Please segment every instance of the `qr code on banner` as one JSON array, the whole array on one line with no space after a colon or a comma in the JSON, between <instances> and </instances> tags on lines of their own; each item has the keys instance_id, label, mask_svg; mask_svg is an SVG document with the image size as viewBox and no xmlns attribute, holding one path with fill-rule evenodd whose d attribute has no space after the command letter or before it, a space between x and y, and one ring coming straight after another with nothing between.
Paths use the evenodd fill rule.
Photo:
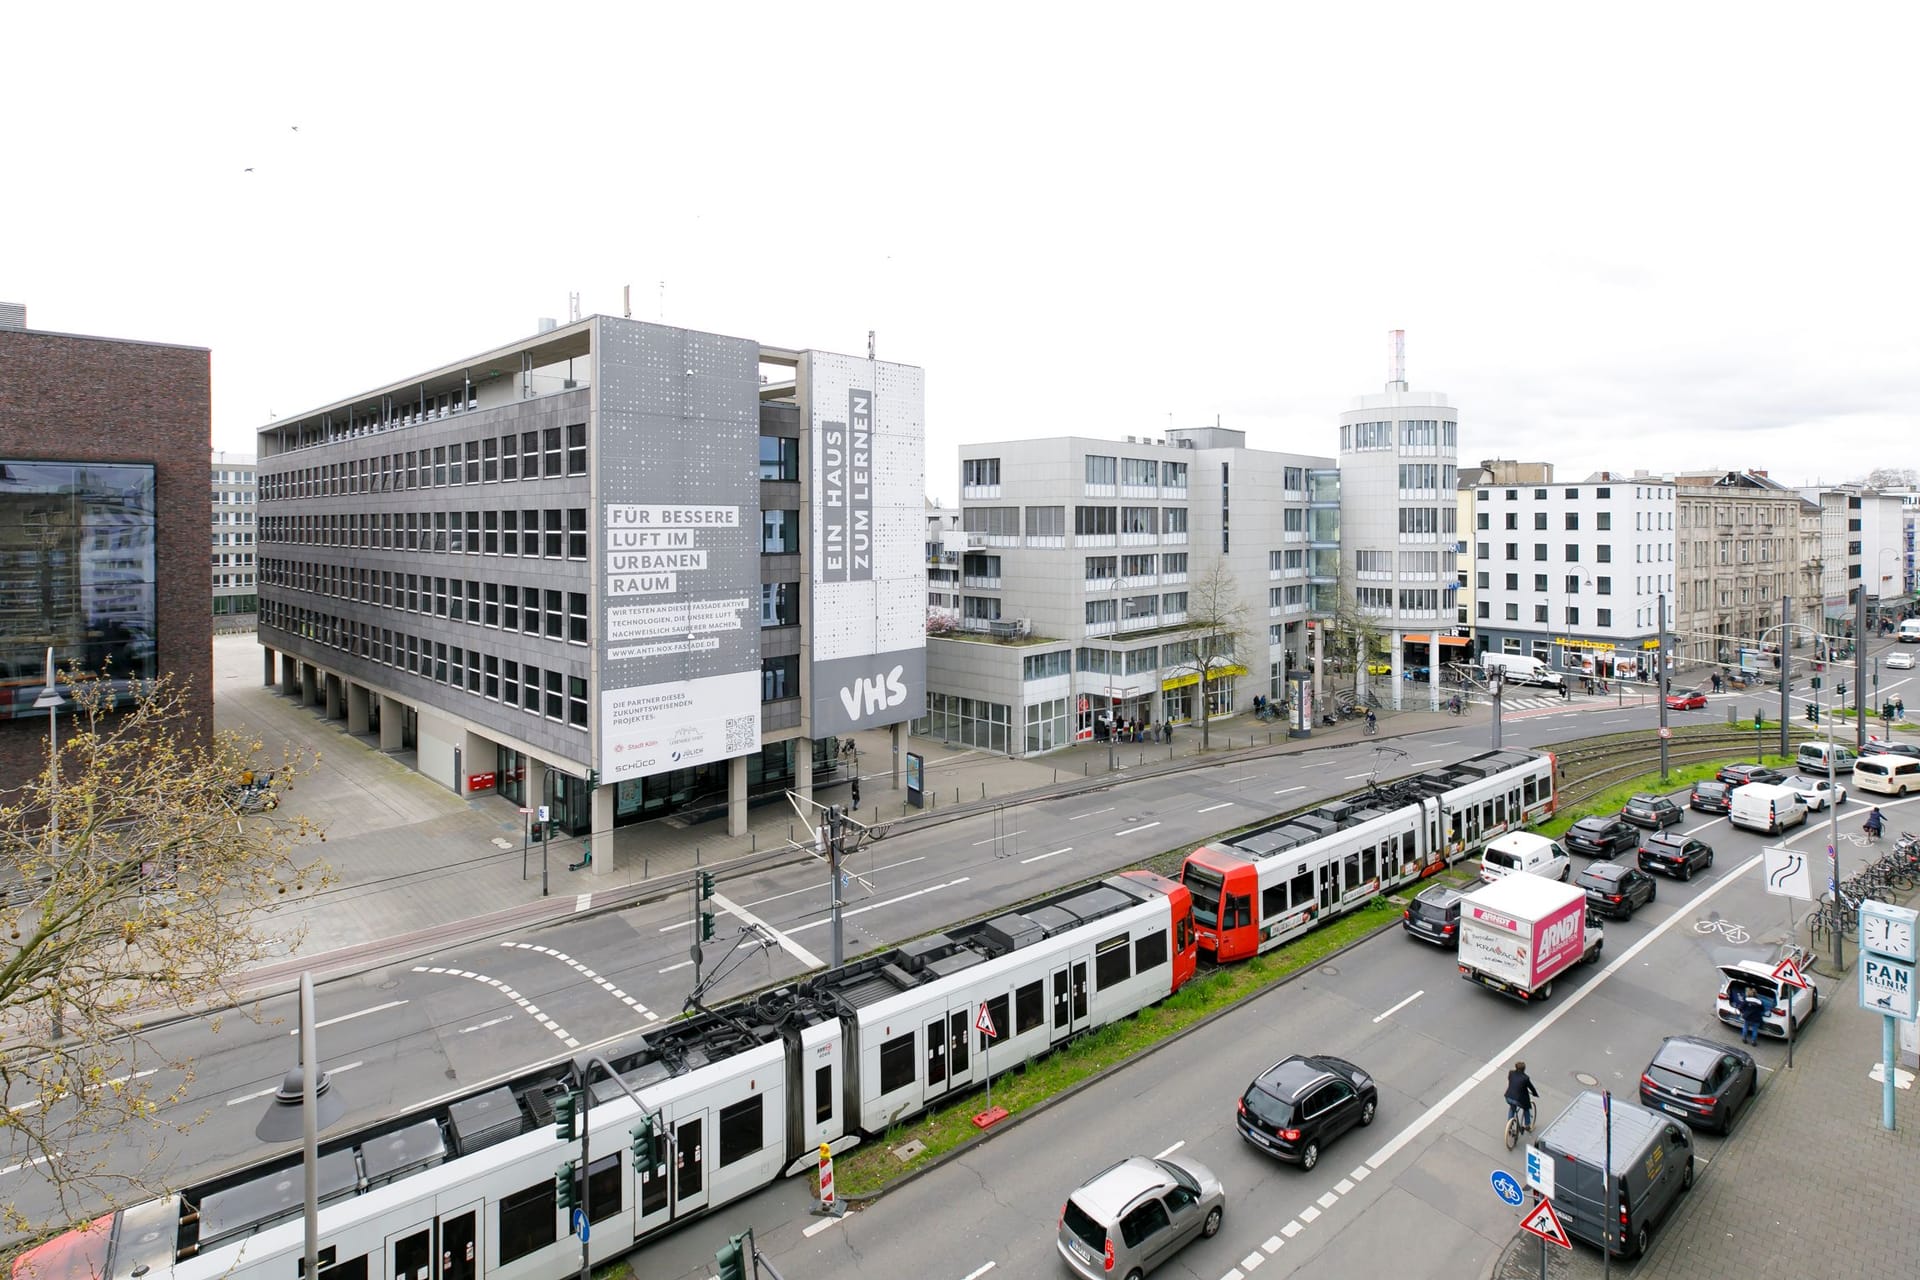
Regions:
<instances>
[{"instance_id":1,"label":"qr code on banner","mask_svg":"<svg viewBox=\"0 0 1920 1280\"><path fill-rule=\"evenodd\" d=\"M755 717L748 715L728 718L725 723L725 752L728 756L752 750L755 746Z\"/></svg>"}]
</instances>

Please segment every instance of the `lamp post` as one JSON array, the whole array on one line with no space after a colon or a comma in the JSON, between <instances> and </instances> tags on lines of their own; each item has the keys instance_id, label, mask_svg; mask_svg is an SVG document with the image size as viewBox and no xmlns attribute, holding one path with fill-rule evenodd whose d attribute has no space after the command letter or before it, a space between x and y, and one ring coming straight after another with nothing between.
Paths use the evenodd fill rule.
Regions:
<instances>
[{"instance_id":1,"label":"lamp post","mask_svg":"<svg viewBox=\"0 0 1920 1280\"><path fill-rule=\"evenodd\" d=\"M56 685L53 649L50 645L46 651L46 684L33 705L33 709L47 711L49 727L49 804L48 833L50 862L57 868L60 859L60 830L58 821L59 767L57 724L57 712L66 700ZM51 1020L51 1036L56 1040L63 1037L62 1006L56 990L48 996L52 1005Z\"/></svg>"},{"instance_id":2,"label":"lamp post","mask_svg":"<svg viewBox=\"0 0 1920 1280\"><path fill-rule=\"evenodd\" d=\"M1488 672L1488 683L1490 692L1492 709L1491 748L1498 751L1502 746L1502 689L1504 681L1504 672L1498 667Z\"/></svg>"},{"instance_id":3,"label":"lamp post","mask_svg":"<svg viewBox=\"0 0 1920 1280\"><path fill-rule=\"evenodd\" d=\"M329 1078L318 1069L312 976L302 972L299 997L300 1065L287 1073L255 1131L262 1142L277 1144L299 1139L303 1142L304 1186L305 1261L303 1280L318 1280L318 1132L338 1121L345 1111L345 1103L331 1090Z\"/></svg>"}]
</instances>

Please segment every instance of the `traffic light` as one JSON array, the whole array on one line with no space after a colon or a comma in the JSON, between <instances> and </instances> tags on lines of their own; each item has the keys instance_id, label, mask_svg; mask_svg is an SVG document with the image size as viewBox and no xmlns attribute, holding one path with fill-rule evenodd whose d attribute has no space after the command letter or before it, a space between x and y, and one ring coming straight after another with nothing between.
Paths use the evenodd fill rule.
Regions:
<instances>
[{"instance_id":1,"label":"traffic light","mask_svg":"<svg viewBox=\"0 0 1920 1280\"><path fill-rule=\"evenodd\" d=\"M636 1172L644 1172L652 1167L655 1162L653 1158L654 1124L652 1117L642 1115L640 1123L631 1130L631 1140L632 1164Z\"/></svg>"},{"instance_id":2,"label":"traffic light","mask_svg":"<svg viewBox=\"0 0 1920 1280\"><path fill-rule=\"evenodd\" d=\"M712 940L715 933L715 915L711 912L700 912L700 937L702 941Z\"/></svg>"},{"instance_id":3,"label":"traffic light","mask_svg":"<svg viewBox=\"0 0 1920 1280\"><path fill-rule=\"evenodd\" d=\"M577 1135L575 1122L577 1103L576 1096L569 1091L553 1101L553 1109L555 1120L555 1135L562 1141L573 1141Z\"/></svg>"},{"instance_id":4,"label":"traffic light","mask_svg":"<svg viewBox=\"0 0 1920 1280\"><path fill-rule=\"evenodd\" d=\"M714 897L715 887L714 876L710 872L702 871L698 873L698 897L703 900Z\"/></svg>"},{"instance_id":5,"label":"traffic light","mask_svg":"<svg viewBox=\"0 0 1920 1280\"><path fill-rule=\"evenodd\" d=\"M558 1207L564 1211L570 1211L578 1205L576 1190L575 1175L576 1165L572 1162L566 1162L555 1171L555 1194Z\"/></svg>"},{"instance_id":6,"label":"traffic light","mask_svg":"<svg viewBox=\"0 0 1920 1280\"><path fill-rule=\"evenodd\" d=\"M748 1238L744 1235L729 1236L729 1243L715 1253L717 1274L720 1280L746 1280L747 1275L745 1246L743 1242Z\"/></svg>"},{"instance_id":7,"label":"traffic light","mask_svg":"<svg viewBox=\"0 0 1920 1280\"><path fill-rule=\"evenodd\" d=\"M1844 682L1838 682L1835 690L1837 699L1843 702L1847 696L1847 684Z\"/></svg>"},{"instance_id":8,"label":"traffic light","mask_svg":"<svg viewBox=\"0 0 1920 1280\"><path fill-rule=\"evenodd\" d=\"M1818 691L1821 687L1821 676L1815 675L1810 678L1810 686L1814 691Z\"/></svg>"}]
</instances>

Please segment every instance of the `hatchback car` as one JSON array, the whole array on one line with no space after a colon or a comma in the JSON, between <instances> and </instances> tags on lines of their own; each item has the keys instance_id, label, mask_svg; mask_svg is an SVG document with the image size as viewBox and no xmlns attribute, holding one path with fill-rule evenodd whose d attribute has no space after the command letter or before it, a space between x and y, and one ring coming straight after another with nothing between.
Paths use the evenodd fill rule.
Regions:
<instances>
[{"instance_id":1,"label":"hatchback car","mask_svg":"<svg viewBox=\"0 0 1920 1280\"><path fill-rule=\"evenodd\" d=\"M1703 780L1694 784L1689 797L1689 807L1697 811L1727 815L1731 809L1731 786L1723 781Z\"/></svg>"},{"instance_id":2,"label":"hatchback car","mask_svg":"<svg viewBox=\"0 0 1920 1280\"><path fill-rule=\"evenodd\" d=\"M1829 804L1842 805L1848 800L1846 790L1825 777L1818 778L1801 775L1790 776L1783 784L1798 794L1809 810L1824 810Z\"/></svg>"},{"instance_id":3,"label":"hatchback car","mask_svg":"<svg viewBox=\"0 0 1920 1280\"><path fill-rule=\"evenodd\" d=\"M1561 838L1568 850L1603 859L1638 849L1639 831L1617 816L1596 816L1581 819L1573 824Z\"/></svg>"},{"instance_id":4,"label":"hatchback car","mask_svg":"<svg viewBox=\"0 0 1920 1280\"><path fill-rule=\"evenodd\" d=\"M1658 871L1689 881L1695 871L1710 868L1714 859L1714 850L1701 840L1676 833L1655 832L1648 834L1638 851L1637 859L1640 869L1647 872Z\"/></svg>"},{"instance_id":5,"label":"hatchback car","mask_svg":"<svg viewBox=\"0 0 1920 1280\"><path fill-rule=\"evenodd\" d=\"M1772 976L1772 966L1756 960L1741 960L1719 965L1720 983L1715 1002L1715 1011L1720 1021L1736 1028L1742 1025L1742 1014L1732 1001L1733 989L1758 996L1768 1008L1761 1021L1761 1031L1765 1035L1783 1039L1788 1035L1790 1011L1795 1032L1817 1011L1819 1004L1819 988L1809 979L1806 989L1788 987ZM1782 997L1783 989L1791 994L1791 1010Z\"/></svg>"},{"instance_id":6,"label":"hatchback car","mask_svg":"<svg viewBox=\"0 0 1920 1280\"><path fill-rule=\"evenodd\" d=\"M1666 797L1647 794L1637 794L1630 797L1621 810L1621 817L1637 825L1658 830L1681 823L1685 814L1678 805Z\"/></svg>"},{"instance_id":7,"label":"hatchback car","mask_svg":"<svg viewBox=\"0 0 1920 1280\"><path fill-rule=\"evenodd\" d=\"M1884 664L1890 669L1912 669L1915 665L1915 658L1912 653L1904 651L1895 651L1886 655Z\"/></svg>"},{"instance_id":8,"label":"hatchback car","mask_svg":"<svg viewBox=\"0 0 1920 1280\"><path fill-rule=\"evenodd\" d=\"M1666 1038L1640 1078L1640 1098L1643 1105L1680 1117L1691 1124L1728 1134L1738 1113L1752 1098L1757 1088L1757 1065L1745 1050L1698 1037L1681 1035Z\"/></svg>"},{"instance_id":9,"label":"hatchback car","mask_svg":"<svg viewBox=\"0 0 1920 1280\"><path fill-rule=\"evenodd\" d=\"M1723 767L1716 775L1716 780L1736 787L1750 783L1780 783L1786 775L1785 771L1774 767L1750 764L1734 764Z\"/></svg>"},{"instance_id":10,"label":"hatchback car","mask_svg":"<svg viewBox=\"0 0 1920 1280\"><path fill-rule=\"evenodd\" d=\"M1461 912L1462 890L1447 886L1433 886L1421 892L1403 912L1403 929L1411 936L1447 947L1458 947L1458 923Z\"/></svg>"},{"instance_id":11,"label":"hatchback car","mask_svg":"<svg viewBox=\"0 0 1920 1280\"><path fill-rule=\"evenodd\" d=\"M1707 697L1703 689L1692 688L1686 690L1669 693L1664 700L1668 709L1677 710L1704 709L1707 704Z\"/></svg>"},{"instance_id":12,"label":"hatchback car","mask_svg":"<svg viewBox=\"0 0 1920 1280\"><path fill-rule=\"evenodd\" d=\"M1201 1164L1185 1157L1152 1158L1137 1155L1106 1168L1071 1193L1060 1211L1056 1248L1075 1273L1089 1280L1108 1280L1112 1276L1141 1277L1155 1269L1191 1240L1216 1235L1224 1215L1224 1190L1218 1179Z\"/></svg>"},{"instance_id":13,"label":"hatchback car","mask_svg":"<svg viewBox=\"0 0 1920 1280\"><path fill-rule=\"evenodd\" d=\"M1920 746L1907 742L1886 741L1875 737L1869 737L1865 755L1888 754L1904 756L1910 758L1920 758Z\"/></svg>"},{"instance_id":14,"label":"hatchback car","mask_svg":"<svg viewBox=\"0 0 1920 1280\"><path fill-rule=\"evenodd\" d=\"M1371 1125L1378 1108L1377 1088L1371 1076L1352 1063L1334 1057L1293 1055L1274 1064L1251 1082L1237 1105L1237 1125L1243 1138L1276 1157L1311 1170L1318 1162L1323 1147L1351 1127Z\"/></svg>"},{"instance_id":15,"label":"hatchback car","mask_svg":"<svg viewBox=\"0 0 1920 1280\"><path fill-rule=\"evenodd\" d=\"M1594 862L1576 877L1574 883L1585 891L1589 907L1592 911L1622 919L1629 919L1639 905L1654 902L1658 887L1650 875L1629 865L1610 862Z\"/></svg>"}]
</instances>

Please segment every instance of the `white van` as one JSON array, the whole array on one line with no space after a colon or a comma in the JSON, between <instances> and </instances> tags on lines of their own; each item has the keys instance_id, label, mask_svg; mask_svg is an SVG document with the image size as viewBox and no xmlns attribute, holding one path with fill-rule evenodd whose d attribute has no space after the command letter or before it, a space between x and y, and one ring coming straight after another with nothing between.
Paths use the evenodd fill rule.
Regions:
<instances>
[{"instance_id":1,"label":"white van","mask_svg":"<svg viewBox=\"0 0 1920 1280\"><path fill-rule=\"evenodd\" d=\"M1920 790L1920 759L1891 754L1866 756L1856 762L1853 772L1855 790L1869 791L1890 795L1901 795Z\"/></svg>"},{"instance_id":2,"label":"white van","mask_svg":"<svg viewBox=\"0 0 1920 1280\"><path fill-rule=\"evenodd\" d=\"M1829 771L1829 760L1834 774L1845 774L1852 771L1858 758L1852 750L1838 744L1830 745L1824 742L1803 742L1798 749L1796 759L1797 772L1815 777L1825 777Z\"/></svg>"},{"instance_id":3,"label":"white van","mask_svg":"<svg viewBox=\"0 0 1920 1280\"><path fill-rule=\"evenodd\" d=\"M1801 797L1789 787L1764 783L1749 783L1738 787L1731 794L1730 825L1773 835L1804 822L1808 809Z\"/></svg>"},{"instance_id":4,"label":"white van","mask_svg":"<svg viewBox=\"0 0 1920 1280\"><path fill-rule=\"evenodd\" d=\"M1525 832L1511 832L1490 842L1484 849L1480 874L1481 881L1490 883L1515 873L1527 873L1564 881L1569 880L1571 873L1571 859L1559 843L1537 834Z\"/></svg>"},{"instance_id":5,"label":"white van","mask_svg":"<svg viewBox=\"0 0 1920 1280\"><path fill-rule=\"evenodd\" d=\"M1480 656L1480 666L1487 674L1498 670L1506 683L1542 686L1558 689L1565 683L1562 674L1553 671L1540 659L1525 655L1488 652Z\"/></svg>"},{"instance_id":6,"label":"white van","mask_svg":"<svg viewBox=\"0 0 1920 1280\"><path fill-rule=\"evenodd\" d=\"M1911 618L1900 622L1896 635L1896 640L1900 643L1920 643L1920 618Z\"/></svg>"}]
</instances>

